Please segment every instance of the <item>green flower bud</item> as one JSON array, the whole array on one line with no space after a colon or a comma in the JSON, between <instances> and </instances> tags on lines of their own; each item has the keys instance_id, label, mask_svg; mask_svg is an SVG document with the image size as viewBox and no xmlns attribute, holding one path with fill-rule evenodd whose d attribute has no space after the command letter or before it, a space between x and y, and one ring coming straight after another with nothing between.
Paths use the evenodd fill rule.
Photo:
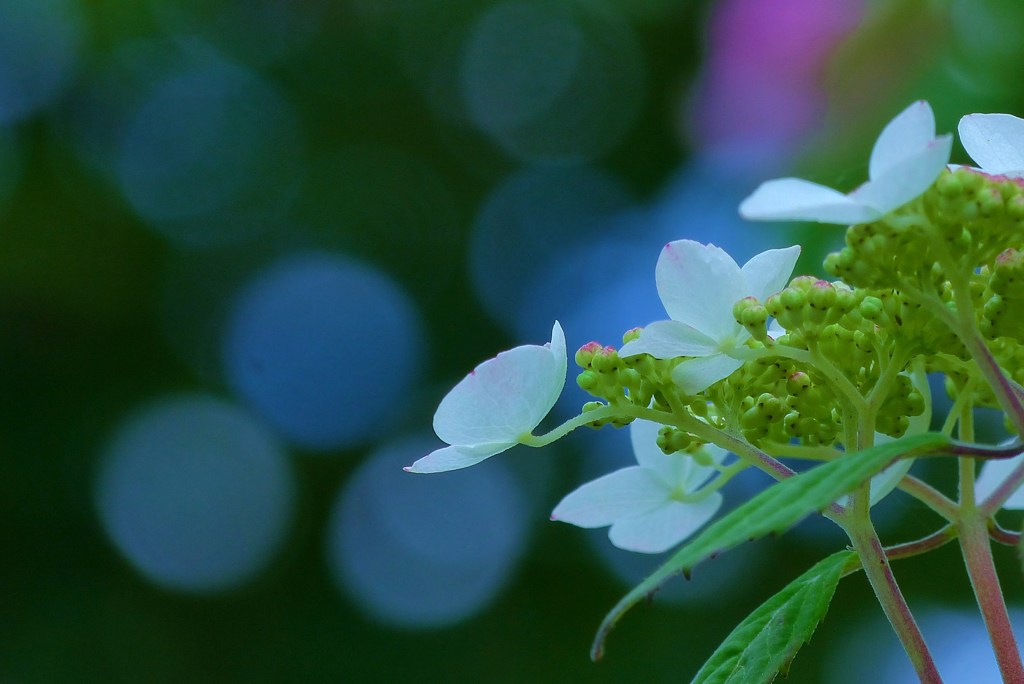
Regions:
<instances>
[{"instance_id":1,"label":"green flower bud","mask_svg":"<svg viewBox=\"0 0 1024 684\"><path fill-rule=\"evenodd\" d=\"M593 371L589 370L585 370L578 375L576 379L578 386L585 391L590 392L598 387L600 383L600 377Z\"/></svg>"},{"instance_id":2,"label":"green flower bud","mask_svg":"<svg viewBox=\"0 0 1024 684\"><path fill-rule=\"evenodd\" d=\"M882 302L879 298L872 296L866 296L861 302L858 308L861 315L868 320L873 320L880 316L883 310L883 306Z\"/></svg>"},{"instance_id":3,"label":"green flower bud","mask_svg":"<svg viewBox=\"0 0 1024 684\"><path fill-rule=\"evenodd\" d=\"M591 363L591 368L598 373L602 374L610 374L616 372L621 364L617 351L611 346L605 347L594 353Z\"/></svg>"},{"instance_id":4,"label":"green flower bud","mask_svg":"<svg viewBox=\"0 0 1024 684\"><path fill-rule=\"evenodd\" d=\"M602 346L597 342L592 341L579 348L575 355L575 361L577 365L583 368L589 368L594 355L602 349Z\"/></svg>"},{"instance_id":5,"label":"green flower bud","mask_svg":"<svg viewBox=\"0 0 1024 684\"><path fill-rule=\"evenodd\" d=\"M767 320L769 315L767 309L755 297L747 297L736 302L733 308L733 313L735 320L746 328L754 339L762 342L767 339Z\"/></svg>"},{"instance_id":6,"label":"green flower bud","mask_svg":"<svg viewBox=\"0 0 1024 684\"><path fill-rule=\"evenodd\" d=\"M787 383L787 390L790 395L797 396L804 395L811 386L811 380L809 375L802 371L798 371L789 376Z\"/></svg>"},{"instance_id":7,"label":"green flower bud","mask_svg":"<svg viewBox=\"0 0 1024 684\"><path fill-rule=\"evenodd\" d=\"M624 332L622 340L624 345L629 342L639 339L642 331L642 327L636 327Z\"/></svg>"}]
</instances>

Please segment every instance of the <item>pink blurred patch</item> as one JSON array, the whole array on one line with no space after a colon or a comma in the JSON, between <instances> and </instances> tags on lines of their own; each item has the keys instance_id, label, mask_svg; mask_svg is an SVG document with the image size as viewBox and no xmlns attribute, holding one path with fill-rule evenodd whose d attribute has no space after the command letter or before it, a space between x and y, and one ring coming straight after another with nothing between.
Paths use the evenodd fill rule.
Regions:
<instances>
[{"instance_id":1,"label":"pink blurred patch","mask_svg":"<svg viewBox=\"0 0 1024 684\"><path fill-rule=\"evenodd\" d=\"M863 13L863 0L725 0L717 4L709 25L709 47L703 75L693 101L691 125L694 139L700 147L731 145L742 142L769 139L778 143L793 141L820 123L825 104L821 84L828 59L843 38L857 26Z\"/></svg>"}]
</instances>

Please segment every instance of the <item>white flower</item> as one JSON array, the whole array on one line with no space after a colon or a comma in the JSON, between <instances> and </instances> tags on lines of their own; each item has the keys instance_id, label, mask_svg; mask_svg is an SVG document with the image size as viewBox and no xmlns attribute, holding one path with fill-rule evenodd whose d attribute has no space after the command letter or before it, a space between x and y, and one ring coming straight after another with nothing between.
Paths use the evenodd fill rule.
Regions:
<instances>
[{"instance_id":1,"label":"white flower","mask_svg":"<svg viewBox=\"0 0 1024 684\"><path fill-rule=\"evenodd\" d=\"M481 363L443 398L435 414L433 424L436 435L451 446L435 450L404 470L416 473L433 473L468 467L516 445L540 423L554 405L565 383L567 368L566 341L558 321L553 325L551 342L542 346L525 345L500 353L497 357Z\"/></svg>"},{"instance_id":2,"label":"white flower","mask_svg":"<svg viewBox=\"0 0 1024 684\"><path fill-rule=\"evenodd\" d=\"M952 136L948 134L936 137L934 115L927 101L917 101L887 124L874 145L869 162L869 181L846 195L830 188L797 178L783 178L765 182L741 203L739 212L745 218L755 220L803 220L846 225L874 221L921 195L946 167L951 152Z\"/></svg>"},{"instance_id":3,"label":"white flower","mask_svg":"<svg viewBox=\"0 0 1024 684\"><path fill-rule=\"evenodd\" d=\"M631 438L638 465L623 468L583 485L562 499L552 513L551 518L586 528L610 526L609 537L613 545L626 550L647 553L660 553L674 546L691 535L711 518L723 503L719 492L711 493L697 501L687 502L679 499L694 492L716 472L715 467L699 465L691 455L678 453L667 455L656 445L660 424L637 419L631 426ZM701 448L717 464L723 460L727 452L713 444Z\"/></svg>"},{"instance_id":4,"label":"white flower","mask_svg":"<svg viewBox=\"0 0 1024 684\"><path fill-rule=\"evenodd\" d=\"M962 144L973 160L979 164L982 170L990 174L1007 176L1014 178L1024 178L1024 119L1007 114L970 114L960 120L958 130Z\"/></svg>"},{"instance_id":5,"label":"white flower","mask_svg":"<svg viewBox=\"0 0 1024 684\"><path fill-rule=\"evenodd\" d=\"M975 486L975 499L980 502L992 494L1011 475L1014 470L1024 462L1024 454L1007 459L995 459L987 461L983 465ZM1003 503L1003 508L1013 510L1024 510L1024 488L1019 488ZM1014 442L1014 438L1001 442L1001 446L1006 446Z\"/></svg>"},{"instance_id":6,"label":"white flower","mask_svg":"<svg viewBox=\"0 0 1024 684\"><path fill-rule=\"evenodd\" d=\"M680 363L673 371L673 379L688 394L697 393L730 374L742 365L743 361L728 355L731 351L740 348L752 335L733 318L733 305L749 295L763 302L768 296L782 289L788 281L800 252L800 246L766 251L751 258L742 268L721 248L682 239L666 245L659 258L656 269L657 288L664 307L672 320L654 322L643 329L639 338L624 345L619 353L623 357L646 353L660 359L668 359L683 356L698 357Z\"/></svg>"}]
</instances>

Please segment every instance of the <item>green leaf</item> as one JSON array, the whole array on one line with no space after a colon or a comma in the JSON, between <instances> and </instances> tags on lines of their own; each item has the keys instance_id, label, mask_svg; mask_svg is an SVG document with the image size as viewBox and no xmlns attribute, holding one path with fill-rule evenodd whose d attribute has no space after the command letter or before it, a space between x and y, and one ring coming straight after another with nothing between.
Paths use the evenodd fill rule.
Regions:
<instances>
[{"instance_id":1,"label":"green leaf","mask_svg":"<svg viewBox=\"0 0 1024 684\"><path fill-rule=\"evenodd\" d=\"M770 534L779 534L812 512L822 510L881 470L900 459L943 453L949 449L952 443L949 437L938 432L908 437L858 452L847 454L836 460L819 466L807 472L776 483L707 528L623 598L609 613L600 626L591 650L591 656L594 660L601 658L605 639L620 617L631 607L654 592L667 580L677 573L687 574L700 561L723 551Z\"/></svg>"},{"instance_id":2,"label":"green leaf","mask_svg":"<svg viewBox=\"0 0 1024 684\"><path fill-rule=\"evenodd\" d=\"M778 674L786 672L800 647L808 641L827 611L838 584L848 565L856 565L857 556L854 552L843 550L823 559L760 606L733 630L695 676L690 684L759 684L772 682Z\"/></svg>"}]
</instances>

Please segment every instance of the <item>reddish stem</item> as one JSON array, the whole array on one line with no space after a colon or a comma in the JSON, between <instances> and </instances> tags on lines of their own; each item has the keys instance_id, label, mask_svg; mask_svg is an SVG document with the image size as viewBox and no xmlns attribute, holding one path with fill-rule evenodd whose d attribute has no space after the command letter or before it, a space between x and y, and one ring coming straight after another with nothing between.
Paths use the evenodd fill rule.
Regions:
<instances>
[{"instance_id":1,"label":"reddish stem","mask_svg":"<svg viewBox=\"0 0 1024 684\"><path fill-rule=\"evenodd\" d=\"M975 515L965 518L959 527L963 555L972 586L984 619L1004 682L1024 682L1024 669L993 562L986 519Z\"/></svg>"}]
</instances>

